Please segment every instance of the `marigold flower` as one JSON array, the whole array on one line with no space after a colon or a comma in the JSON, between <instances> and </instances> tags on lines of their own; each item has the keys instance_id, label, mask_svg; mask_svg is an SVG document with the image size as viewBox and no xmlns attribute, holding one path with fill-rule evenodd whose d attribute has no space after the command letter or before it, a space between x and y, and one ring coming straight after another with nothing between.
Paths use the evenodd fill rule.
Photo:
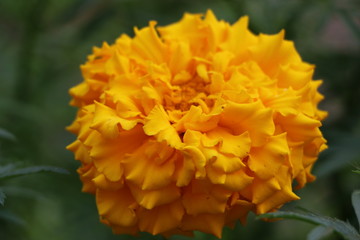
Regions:
<instances>
[{"instance_id":1,"label":"marigold flower","mask_svg":"<svg viewBox=\"0 0 360 240\"><path fill-rule=\"evenodd\" d=\"M238 218L244 223L249 210L259 214L276 210L286 202L299 199L293 191L293 181L297 182L296 188L302 188L306 183L314 180L311 169L320 152L326 148L326 142L319 129L326 112L318 110L317 105L323 97L317 90L321 82L312 80L314 66L302 61L292 42L284 39L284 31L274 35L256 35L248 30L248 17L242 17L232 25L217 19L210 10L204 17L199 14L185 14L180 21L164 27L156 27L156 22L151 21L148 26L141 29L135 28L135 37L121 35L112 46L105 43L99 48L95 47L87 62L80 67L85 81L70 89L72 99L71 104L79 108L76 119L67 129L77 135L77 139L67 147L83 165L77 170L83 183L83 191L95 194L100 220L111 227L115 233L135 234L140 231L166 235L173 234L185 234L197 229L220 237L224 225L232 225Z\"/></svg>"}]
</instances>

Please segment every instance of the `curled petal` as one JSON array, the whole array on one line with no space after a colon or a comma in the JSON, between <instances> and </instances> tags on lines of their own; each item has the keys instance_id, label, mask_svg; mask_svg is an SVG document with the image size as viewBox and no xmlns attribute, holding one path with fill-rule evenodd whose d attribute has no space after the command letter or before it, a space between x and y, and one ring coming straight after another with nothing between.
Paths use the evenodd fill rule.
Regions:
<instances>
[{"instance_id":1,"label":"curled petal","mask_svg":"<svg viewBox=\"0 0 360 240\"><path fill-rule=\"evenodd\" d=\"M152 233L154 235L174 229L180 224L184 213L184 208L179 200L168 204L160 206L154 209L149 210L147 209L142 209L139 213L139 226L140 230ZM166 218L162 217L166 215Z\"/></svg>"},{"instance_id":2,"label":"curled petal","mask_svg":"<svg viewBox=\"0 0 360 240\"><path fill-rule=\"evenodd\" d=\"M117 191L110 191L98 189L96 193L96 201L98 209L99 215L104 218L105 218L110 222L116 225L123 227L129 227L133 226L138 222L138 218L135 212L136 207L134 198L131 195L128 189L123 188Z\"/></svg>"},{"instance_id":3,"label":"curled petal","mask_svg":"<svg viewBox=\"0 0 360 240\"><path fill-rule=\"evenodd\" d=\"M225 108L221 116L220 125L231 129L236 135L240 135L248 130L253 146L257 146L262 145L266 141L266 137L271 136L274 132L275 128L274 123L272 119L272 110L270 109L263 108L260 102L257 102L245 104L240 104L229 102Z\"/></svg>"}]
</instances>

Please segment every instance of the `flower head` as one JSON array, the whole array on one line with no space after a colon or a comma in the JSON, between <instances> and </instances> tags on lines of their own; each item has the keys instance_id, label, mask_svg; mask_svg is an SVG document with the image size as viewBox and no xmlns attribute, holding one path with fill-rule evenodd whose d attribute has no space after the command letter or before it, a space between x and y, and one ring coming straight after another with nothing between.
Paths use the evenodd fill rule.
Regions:
<instances>
[{"instance_id":1,"label":"flower head","mask_svg":"<svg viewBox=\"0 0 360 240\"><path fill-rule=\"evenodd\" d=\"M121 35L112 46L105 43L99 48L95 48L85 64L80 67L85 81L70 89L73 105L79 108L75 121L67 128L78 137L68 148L82 164L78 171L83 184L83 191L95 194L99 214L102 222L112 227L114 232L134 234L142 230L154 234L182 234L196 230L208 232L220 237L224 225L231 225L238 219L244 222L249 211L260 214L276 210L285 203L299 198L293 191L293 180L297 182L296 188L302 188L306 183L314 180L311 169L320 151L326 148L326 142L319 128L326 113L316 108L323 96L316 91L321 82L312 80L314 66L302 61L292 42L284 39L284 31L274 35L255 35L248 30L248 17L243 17L233 24L218 20L209 10L205 16L187 13L179 22L163 27L156 27L156 22L150 22L149 26L139 29L135 28L135 37Z\"/></svg>"}]
</instances>

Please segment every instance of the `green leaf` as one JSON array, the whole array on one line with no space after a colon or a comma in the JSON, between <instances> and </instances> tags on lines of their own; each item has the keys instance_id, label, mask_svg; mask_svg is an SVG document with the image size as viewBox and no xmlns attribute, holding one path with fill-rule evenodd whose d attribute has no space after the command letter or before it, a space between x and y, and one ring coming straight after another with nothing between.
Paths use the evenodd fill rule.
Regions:
<instances>
[{"instance_id":1,"label":"green leaf","mask_svg":"<svg viewBox=\"0 0 360 240\"><path fill-rule=\"evenodd\" d=\"M10 171L0 172L0 179L4 179L9 178L21 176L35 173L44 172L52 172L64 174L68 174L69 173L66 169L50 166L33 166L24 168L17 169L13 169Z\"/></svg>"},{"instance_id":2,"label":"green leaf","mask_svg":"<svg viewBox=\"0 0 360 240\"><path fill-rule=\"evenodd\" d=\"M359 240L360 236L356 229L351 225L338 219L325 216L321 216L317 214L307 211L303 213L298 212L284 211L280 211L276 212L268 213L260 215L258 218L268 218L270 219L275 218L279 218L294 219L318 225L322 225L331 228L338 233L348 240Z\"/></svg>"},{"instance_id":3,"label":"green leaf","mask_svg":"<svg viewBox=\"0 0 360 240\"><path fill-rule=\"evenodd\" d=\"M0 166L0 176L5 173L12 171L14 168L15 170L16 165L14 164L6 164L8 165Z\"/></svg>"},{"instance_id":4,"label":"green leaf","mask_svg":"<svg viewBox=\"0 0 360 240\"><path fill-rule=\"evenodd\" d=\"M360 190L357 190L352 193L352 204L355 210L355 211L358 221L360 227Z\"/></svg>"},{"instance_id":5,"label":"green leaf","mask_svg":"<svg viewBox=\"0 0 360 240\"><path fill-rule=\"evenodd\" d=\"M36 191L30 188L27 188L15 186L2 186L1 189L4 192L6 192L6 195L9 196L22 197L34 199L43 199L44 197L41 192Z\"/></svg>"},{"instance_id":6,"label":"green leaf","mask_svg":"<svg viewBox=\"0 0 360 240\"><path fill-rule=\"evenodd\" d=\"M0 138L7 139L7 140L16 141L16 137L11 133L4 129L0 128Z\"/></svg>"},{"instance_id":7,"label":"green leaf","mask_svg":"<svg viewBox=\"0 0 360 240\"><path fill-rule=\"evenodd\" d=\"M0 189L0 204L3 205L4 205L5 200L6 196L4 192Z\"/></svg>"},{"instance_id":8,"label":"green leaf","mask_svg":"<svg viewBox=\"0 0 360 240\"><path fill-rule=\"evenodd\" d=\"M0 210L0 219L4 219L3 220L11 222L18 225L24 226L26 225L25 221L11 212L4 210Z\"/></svg>"},{"instance_id":9,"label":"green leaf","mask_svg":"<svg viewBox=\"0 0 360 240\"><path fill-rule=\"evenodd\" d=\"M333 231L331 228L320 225L316 227L307 235L307 240L320 240L330 235Z\"/></svg>"}]
</instances>

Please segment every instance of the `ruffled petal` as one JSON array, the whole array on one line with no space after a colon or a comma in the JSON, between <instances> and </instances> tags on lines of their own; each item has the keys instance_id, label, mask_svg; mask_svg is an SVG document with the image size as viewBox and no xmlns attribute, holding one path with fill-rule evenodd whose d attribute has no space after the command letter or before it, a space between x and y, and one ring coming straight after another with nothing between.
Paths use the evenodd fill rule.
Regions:
<instances>
[{"instance_id":1,"label":"ruffled petal","mask_svg":"<svg viewBox=\"0 0 360 240\"><path fill-rule=\"evenodd\" d=\"M123 227L129 227L133 226L137 224L138 218L135 212L136 210L136 205L134 205L135 201L131 195L128 189L124 188L117 191L110 191L98 189L96 193L96 201L98 209L99 214L101 217L106 219L113 224Z\"/></svg>"},{"instance_id":2,"label":"ruffled petal","mask_svg":"<svg viewBox=\"0 0 360 240\"><path fill-rule=\"evenodd\" d=\"M249 168L261 179L267 179L275 176L281 166L289 164L288 162L289 154L289 149L286 137L286 133L284 133L279 135L268 138L268 140L263 146L259 147L253 147L250 152L248 164Z\"/></svg>"},{"instance_id":3,"label":"ruffled petal","mask_svg":"<svg viewBox=\"0 0 360 240\"><path fill-rule=\"evenodd\" d=\"M130 184L128 183L132 195L136 200L137 203L143 207L147 209L152 209L159 206L170 203L174 201L180 197L180 190L174 184L166 186L166 187L154 190L143 190L136 186L137 185Z\"/></svg>"},{"instance_id":4,"label":"ruffled petal","mask_svg":"<svg viewBox=\"0 0 360 240\"><path fill-rule=\"evenodd\" d=\"M273 135L275 128L274 123L272 119L272 110L263 107L260 102L256 102L247 104L240 104L229 102L224 109L219 124L230 129L237 135L242 134L248 130L253 146L257 146L261 145L265 142L267 137Z\"/></svg>"},{"instance_id":5,"label":"ruffled petal","mask_svg":"<svg viewBox=\"0 0 360 240\"><path fill-rule=\"evenodd\" d=\"M221 239L223 226L224 226L225 218L224 214L220 213L221 214L199 214L195 216L189 215L184 215L183 219L183 223L180 228L184 231L191 231L196 230L212 234Z\"/></svg>"},{"instance_id":6,"label":"ruffled petal","mask_svg":"<svg viewBox=\"0 0 360 240\"><path fill-rule=\"evenodd\" d=\"M154 209L148 210L143 208L139 213L139 226L140 230L152 233L154 235L168 231L177 228L181 223L182 218L184 213L184 208L179 200L168 204L160 206ZM166 216L166 218L163 217Z\"/></svg>"}]
</instances>

